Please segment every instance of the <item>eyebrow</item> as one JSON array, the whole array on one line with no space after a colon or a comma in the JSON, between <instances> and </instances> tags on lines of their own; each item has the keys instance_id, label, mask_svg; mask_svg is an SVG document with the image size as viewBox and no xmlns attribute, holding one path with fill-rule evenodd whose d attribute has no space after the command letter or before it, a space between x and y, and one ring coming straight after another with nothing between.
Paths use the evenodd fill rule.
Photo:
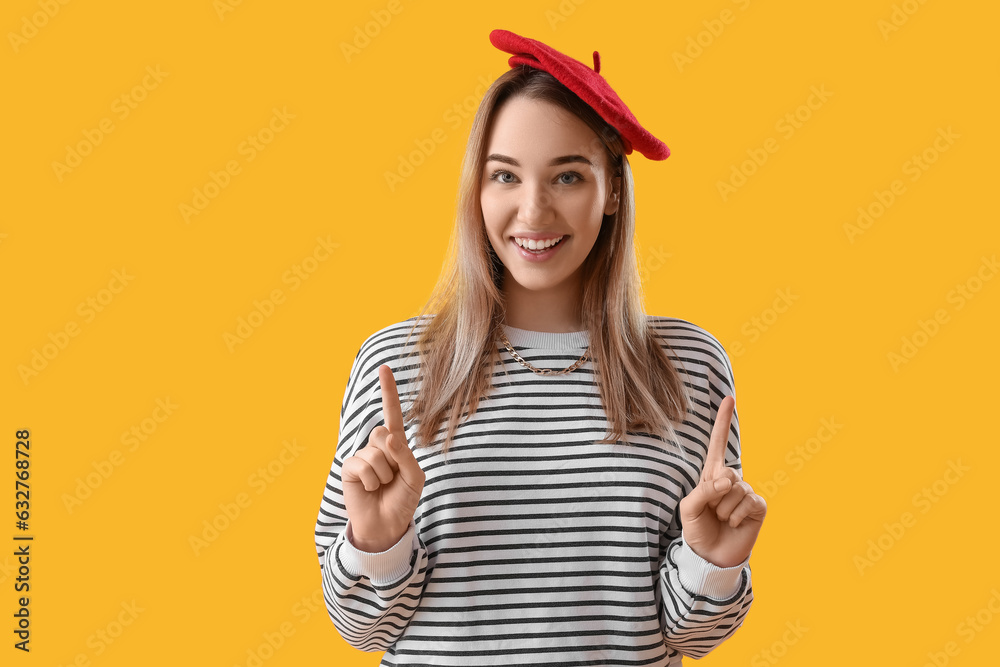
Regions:
<instances>
[{"instance_id":1,"label":"eyebrow","mask_svg":"<svg viewBox=\"0 0 1000 667\"><path fill-rule=\"evenodd\" d=\"M583 163L593 167L593 162L581 155L575 154L557 157L550 161L549 166L554 166L571 163ZM502 154L494 153L487 157L486 162L495 161L509 164L513 166L521 166L514 158Z\"/></svg>"}]
</instances>

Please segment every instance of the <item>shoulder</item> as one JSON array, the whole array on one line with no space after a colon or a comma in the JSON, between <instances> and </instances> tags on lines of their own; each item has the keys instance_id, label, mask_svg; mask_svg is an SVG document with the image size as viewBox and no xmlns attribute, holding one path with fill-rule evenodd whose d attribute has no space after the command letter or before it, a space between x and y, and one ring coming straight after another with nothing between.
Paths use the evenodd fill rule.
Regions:
<instances>
[{"instance_id":1,"label":"shoulder","mask_svg":"<svg viewBox=\"0 0 1000 667\"><path fill-rule=\"evenodd\" d=\"M347 396L361 397L379 390L378 368L384 364L390 366L398 385L402 383L406 384L416 372L416 358L409 358L415 349L418 338L433 316L425 316L418 319L417 316L387 325L370 334L360 345L351 368Z\"/></svg>"},{"instance_id":2,"label":"shoulder","mask_svg":"<svg viewBox=\"0 0 1000 667\"><path fill-rule=\"evenodd\" d=\"M416 316L385 326L371 334L364 340L358 352L358 358L367 360L376 359L381 359L380 363L386 363L385 358L408 354L414 348L418 337L426 327L433 315L421 317L419 322Z\"/></svg>"},{"instance_id":3,"label":"shoulder","mask_svg":"<svg viewBox=\"0 0 1000 667\"><path fill-rule=\"evenodd\" d=\"M680 318L648 315L647 319L652 330L656 332L661 343L668 352L680 361L682 366L700 374L704 373L713 384L720 382L731 391L733 390L732 365L729 357L724 347L717 337L701 326Z\"/></svg>"},{"instance_id":4,"label":"shoulder","mask_svg":"<svg viewBox=\"0 0 1000 667\"><path fill-rule=\"evenodd\" d=\"M661 341L672 347L682 347L695 348L705 353L726 356L725 349L716 336L700 326L689 321L673 317L658 316L648 315L647 319L652 329L657 332Z\"/></svg>"}]
</instances>

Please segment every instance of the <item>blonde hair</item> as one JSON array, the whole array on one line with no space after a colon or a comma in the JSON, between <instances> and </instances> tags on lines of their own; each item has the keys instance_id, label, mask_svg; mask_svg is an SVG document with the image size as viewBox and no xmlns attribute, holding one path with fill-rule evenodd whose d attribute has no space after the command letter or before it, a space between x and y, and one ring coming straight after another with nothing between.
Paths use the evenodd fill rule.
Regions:
<instances>
[{"instance_id":1,"label":"blonde hair","mask_svg":"<svg viewBox=\"0 0 1000 667\"><path fill-rule=\"evenodd\" d=\"M600 444L619 443L627 432L647 432L677 444L672 421L683 421L690 402L678 372L662 346L666 344L653 329L642 308L641 285L633 239L635 224L632 176L619 133L582 100L547 72L521 65L500 76L485 93L472 124L460 178L455 225L442 271L432 294L416 318L407 341L422 322L429 321L410 353L421 356L420 383L403 422L417 421L416 446L428 446L438 440L437 433L447 413L447 429L442 447L447 452L465 407L470 418L490 390L492 369L503 364L497 343L504 322L503 267L488 238L481 209L480 190L491 128L501 104L516 96L552 102L581 118L595 133L606 154L611 175L622 177L617 212L605 216L597 239L583 266L582 317L588 336L602 403L611 431Z\"/></svg>"}]
</instances>

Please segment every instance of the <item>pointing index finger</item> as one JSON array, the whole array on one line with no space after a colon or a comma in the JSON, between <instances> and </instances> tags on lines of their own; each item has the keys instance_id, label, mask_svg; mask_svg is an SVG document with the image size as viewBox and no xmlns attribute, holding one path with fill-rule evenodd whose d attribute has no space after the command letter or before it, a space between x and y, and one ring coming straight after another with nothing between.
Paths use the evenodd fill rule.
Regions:
<instances>
[{"instance_id":1,"label":"pointing index finger","mask_svg":"<svg viewBox=\"0 0 1000 667\"><path fill-rule=\"evenodd\" d=\"M389 431L398 435L403 433L403 418L397 388L392 370L387 364L383 364L378 370L382 401L382 410L386 427Z\"/></svg>"},{"instance_id":2,"label":"pointing index finger","mask_svg":"<svg viewBox=\"0 0 1000 667\"><path fill-rule=\"evenodd\" d=\"M735 398L727 395L720 404L711 435L705 462L702 473L702 479L713 479L720 476L722 469L726 468L725 461L726 449L730 428L731 421L735 405Z\"/></svg>"}]
</instances>

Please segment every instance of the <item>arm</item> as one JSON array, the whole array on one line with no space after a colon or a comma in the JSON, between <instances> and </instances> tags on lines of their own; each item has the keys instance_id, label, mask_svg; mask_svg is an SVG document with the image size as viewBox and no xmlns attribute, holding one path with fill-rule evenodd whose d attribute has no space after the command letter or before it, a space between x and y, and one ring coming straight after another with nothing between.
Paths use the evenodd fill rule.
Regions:
<instances>
[{"instance_id":1,"label":"arm","mask_svg":"<svg viewBox=\"0 0 1000 667\"><path fill-rule=\"evenodd\" d=\"M700 658L718 646L741 626L753 600L749 559L767 506L742 479L739 427L735 406L735 393L731 363L715 339L719 356L712 354L708 367L708 423L713 425L710 441L706 445L699 482L680 503L669 532L670 540L660 572L660 590L663 602L663 630L668 644L685 655Z\"/></svg>"},{"instance_id":2,"label":"arm","mask_svg":"<svg viewBox=\"0 0 1000 667\"><path fill-rule=\"evenodd\" d=\"M695 658L701 658L719 645L739 628L750 608L753 598L748 560L730 568L721 568L698 556L684 540L683 535L670 542L660 573L659 584L663 602L663 631L668 645L683 654Z\"/></svg>"},{"instance_id":3,"label":"arm","mask_svg":"<svg viewBox=\"0 0 1000 667\"><path fill-rule=\"evenodd\" d=\"M325 601L331 619L343 638L354 647L366 651L386 650L399 638L413 614L421 596L427 570L427 551L419 541L413 522L395 545L380 553L367 553L356 548L350 540L353 536L344 501L341 473L343 463L365 445L372 430L383 422L378 373L378 367L391 357L370 352L377 347L370 338L360 350L352 367L342 407L337 450L330 470L318 516L315 535Z\"/></svg>"}]
</instances>

